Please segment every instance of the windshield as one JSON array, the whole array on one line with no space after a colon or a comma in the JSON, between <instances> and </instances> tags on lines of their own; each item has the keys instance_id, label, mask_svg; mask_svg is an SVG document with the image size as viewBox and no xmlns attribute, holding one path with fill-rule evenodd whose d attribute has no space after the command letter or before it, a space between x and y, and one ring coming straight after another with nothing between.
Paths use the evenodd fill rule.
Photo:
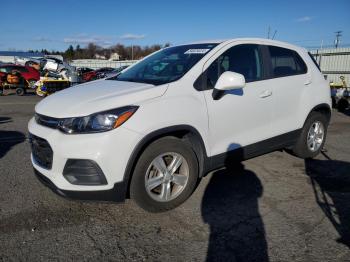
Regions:
<instances>
[{"instance_id":1,"label":"windshield","mask_svg":"<svg viewBox=\"0 0 350 262\"><path fill-rule=\"evenodd\" d=\"M170 47L162 50L141 61L129 69L116 76L108 79L110 80L127 81L134 82L149 83L155 85L165 84L179 79L187 72L208 52L218 44L210 44L195 44Z\"/></svg>"}]
</instances>

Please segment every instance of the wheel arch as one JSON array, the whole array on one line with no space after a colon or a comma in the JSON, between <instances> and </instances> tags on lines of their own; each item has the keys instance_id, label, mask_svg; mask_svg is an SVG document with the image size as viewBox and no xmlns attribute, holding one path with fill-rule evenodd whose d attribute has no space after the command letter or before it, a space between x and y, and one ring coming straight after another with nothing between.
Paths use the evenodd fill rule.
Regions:
<instances>
[{"instance_id":1,"label":"wheel arch","mask_svg":"<svg viewBox=\"0 0 350 262\"><path fill-rule=\"evenodd\" d=\"M306 119L305 118L305 122L306 120L312 112L318 112L324 114L327 118L329 124L331 117L331 112L332 114L331 108L328 104L324 103L318 105L313 108L312 109L309 113Z\"/></svg>"},{"instance_id":2,"label":"wheel arch","mask_svg":"<svg viewBox=\"0 0 350 262\"><path fill-rule=\"evenodd\" d=\"M152 132L147 135L137 144L128 160L123 179L123 183L125 186L125 193L126 197L129 197L129 191L131 179L136 164L139 158L148 145L157 140L164 137L170 136L179 138L190 145L193 149L196 155L198 161L199 169L199 177L202 177L204 172L207 156L205 145L201 135L197 129L191 126L187 125L177 125L159 129Z\"/></svg>"}]
</instances>

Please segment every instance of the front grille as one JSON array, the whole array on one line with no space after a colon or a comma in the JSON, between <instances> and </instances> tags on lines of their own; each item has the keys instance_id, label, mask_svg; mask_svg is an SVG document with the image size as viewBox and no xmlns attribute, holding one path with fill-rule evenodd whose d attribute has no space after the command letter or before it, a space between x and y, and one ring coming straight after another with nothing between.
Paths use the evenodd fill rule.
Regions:
<instances>
[{"instance_id":1,"label":"front grille","mask_svg":"<svg viewBox=\"0 0 350 262\"><path fill-rule=\"evenodd\" d=\"M35 115L35 119L38 124L51 128L56 129L58 127L59 123L60 120L57 118L50 117L42 115L36 113Z\"/></svg>"},{"instance_id":2,"label":"front grille","mask_svg":"<svg viewBox=\"0 0 350 262\"><path fill-rule=\"evenodd\" d=\"M32 151L33 158L36 163L40 166L46 169L51 169L52 167L53 156L53 152L51 147L48 142L44 139L31 134L30 133L29 138L29 139Z\"/></svg>"}]
</instances>

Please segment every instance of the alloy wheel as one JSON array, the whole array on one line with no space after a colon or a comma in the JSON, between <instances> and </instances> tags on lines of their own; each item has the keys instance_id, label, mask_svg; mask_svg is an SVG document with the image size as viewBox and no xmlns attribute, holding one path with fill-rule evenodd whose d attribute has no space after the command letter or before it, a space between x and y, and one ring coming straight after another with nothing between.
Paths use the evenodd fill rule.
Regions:
<instances>
[{"instance_id":1,"label":"alloy wheel","mask_svg":"<svg viewBox=\"0 0 350 262\"><path fill-rule=\"evenodd\" d=\"M188 164L186 160L181 154L173 152L168 152L158 156L152 161L147 170L145 176L145 184L146 190L150 197L155 200L161 202L168 202L174 199L180 195L185 188L187 184L189 177L189 168Z\"/></svg>"},{"instance_id":2,"label":"alloy wheel","mask_svg":"<svg viewBox=\"0 0 350 262\"><path fill-rule=\"evenodd\" d=\"M315 121L311 126L308 132L307 139L307 145L310 151L312 152L316 152L321 146L323 142L324 138L324 125L319 121Z\"/></svg>"}]
</instances>

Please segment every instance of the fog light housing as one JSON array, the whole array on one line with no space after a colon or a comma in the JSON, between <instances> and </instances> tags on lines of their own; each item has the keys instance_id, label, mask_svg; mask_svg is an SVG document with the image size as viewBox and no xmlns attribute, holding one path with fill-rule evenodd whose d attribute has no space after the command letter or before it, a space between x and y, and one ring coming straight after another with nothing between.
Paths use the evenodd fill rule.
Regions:
<instances>
[{"instance_id":1,"label":"fog light housing","mask_svg":"<svg viewBox=\"0 0 350 262\"><path fill-rule=\"evenodd\" d=\"M78 159L68 159L65 166L63 171L63 175L68 182L75 185L88 185L92 186L97 185L106 185L107 181L101 169L96 162L92 160Z\"/></svg>"}]
</instances>

